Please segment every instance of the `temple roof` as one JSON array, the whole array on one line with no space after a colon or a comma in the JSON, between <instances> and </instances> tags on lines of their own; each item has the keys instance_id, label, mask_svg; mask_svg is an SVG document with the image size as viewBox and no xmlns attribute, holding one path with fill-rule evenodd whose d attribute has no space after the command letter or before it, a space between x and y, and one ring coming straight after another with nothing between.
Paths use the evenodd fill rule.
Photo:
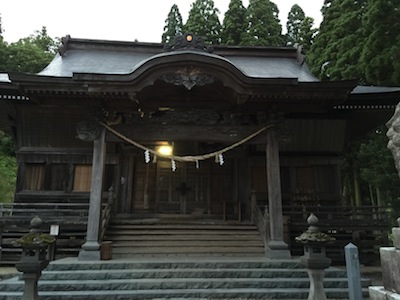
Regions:
<instances>
[{"instance_id":1,"label":"temple roof","mask_svg":"<svg viewBox=\"0 0 400 300\"><path fill-rule=\"evenodd\" d=\"M246 47L237 47L221 46L215 47L212 53L190 48L167 51L162 44L151 43L123 42L80 39L73 39L69 37L63 40L63 47L53 60L39 75L55 77L72 77L74 73L125 75L133 73L145 64L156 59L160 61L169 57L189 53L202 59L212 58L240 70L246 77L261 79L272 78L279 78L296 79L300 82L317 82L318 78L314 77L306 65L298 49L290 48Z\"/></svg>"}]
</instances>

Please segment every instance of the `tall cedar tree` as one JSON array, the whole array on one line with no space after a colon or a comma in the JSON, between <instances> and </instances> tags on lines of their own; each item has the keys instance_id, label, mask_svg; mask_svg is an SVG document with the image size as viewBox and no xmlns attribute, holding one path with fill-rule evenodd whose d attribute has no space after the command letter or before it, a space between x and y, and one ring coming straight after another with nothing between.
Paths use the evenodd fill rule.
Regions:
<instances>
[{"instance_id":1,"label":"tall cedar tree","mask_svg":"<svg viewBox=\"0 0 400 300\"><path fill-rule=\"evenodd\" d=\"M368 8L363 19L363 26L365 34L367 38L365 42L361 57L362 63L368 84L379 85L400 85L400 0L367 0Z\"/></svg>"},{"instance_id":2,"label":"tall cedar tree","mask_svg":"<svg viewBox=\"0 0 400 300\"><path fill-rule=\"evenodd\" d=\"M360 67L359 59L364 39L362 27L362 18L365 7L366 0L338 0L334 1L327 1L322 9L323 15L323 21L320 27L319 33L316 37L307 57L307 61L315 75L321 79L339 80L348 79L358 79L363 82L363 73Z\"/></svg>"},{"instance_id":3,"label":"tall cedar tree","mask_svg":"<svg viewBox=\"0 0 400 300\"><path fill-rule=\"evenodd\" d=\"M174 40L175 37L183 34L183 23L181 14L180 14L178 6L175 3L171 8L171 9L166 20L165 21L164 32L162 36L162 43L168 43Z\"/></svg>"},{"instance_id":4,"label":"tall cedar tree","mask_svg":"<svg viewBox=\"0 0 400 300\"><path fill-rule=\"evenodd\" d=\"M231 0L229 7L224 16L223 24L222 29L221 42L222 44L231 45L237 45L241 44L241 34L245 31L246 25L245 21L246 9L243 5L242 0Z\"/></svg>"},{"instance_id":5,"label":"tall cedar tree","mask_svg":"<svg viewBox=\"0 0 400 300\"><path fill-rule=\"evenodd\" d=\"M214 0L197 0L191 4L191 8L189 12L188 20L184 26L184 32L190 32L198 36L204 37L205 41L212 44L220 44L221 36L221 31L222 27L218 18L219 10L214 7Z\"/></svg>"},{"instance_id":6,"label":"tall cedar tree","mask_svg":"<svg viewBox=\"0 0 400 300\"><path fill-rule=\"evenodd\" d=\"M303 23L305 19L305 14L301 7L296 4L291 7L291 9L289 12L286 26L287 30L287 35L286 33L287 42L286 40L287 45L292 46L296 44L300 44L300 30Z\"/></svg>"},{"instance_id":7,"label":"tall cedar tree","mask_svg":"<svg viewBox=\"0 0 400 300\"><path fill-rule=\"evenodd\" d=\"M319 29L313 28L314 24L314 19L310 17L306 17L303 21L301 25L299 35L299 39L298 43L302 46L302 50L304 54L307 54L312 45L314 41L314 39Z\"/></svg>"},{"instance_id":8,"label":"tall cedar tree","mask_svg":"<svg viewBox=\"0 0 400 300\"><path fill-rule=\"evenodd\" d=\"M282 26L280 25L280 21L278 17L279 11L276 4L268 0L250 0L248 8L246 12L246 22L247 27L241 38L243 45L256 46L282 46L285 44L282 34Z\"/></svg>"}]
</instances>

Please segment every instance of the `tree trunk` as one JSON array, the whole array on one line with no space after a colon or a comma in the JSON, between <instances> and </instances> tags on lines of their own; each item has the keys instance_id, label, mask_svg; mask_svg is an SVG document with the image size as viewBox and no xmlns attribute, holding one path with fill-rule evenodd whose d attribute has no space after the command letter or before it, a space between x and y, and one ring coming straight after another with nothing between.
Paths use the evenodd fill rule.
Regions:
<instances>
[{"instance_id":1,"label":"tree trunk","mask_svg":"<svg viewBox=\"0 0 400 300\"><path fill-rule=\"evenodd\" d=\"M378 206L382 206L385 204L381 202L383 201L382 200L380 188L376 188L377 200L377 204Z\"/></svg>"},{"instance_id":2,"label":"tree trunk","mask_svg":"<svg viewBox=\"0 0 400 300\"><path fill-rule=\"evenodd\" d=\"M361 206L361 196L359 178L358 171L354 164L353 168L353 172L354 188L354 193L355 201L354 206L358 206L357 207Z\"/></svg>"},{"instance_id":3,"label":"tree trunk","mask_svg":"<svg viewBox=\"0 0 400 300\"><path fill-rule=\"evenodd\" d=\"M376 204L374 195L373 188L371 184L369 184L369 190L371 202L372 207L373 206L377 206L377 204Z\"/></svg>"}]
</instances>

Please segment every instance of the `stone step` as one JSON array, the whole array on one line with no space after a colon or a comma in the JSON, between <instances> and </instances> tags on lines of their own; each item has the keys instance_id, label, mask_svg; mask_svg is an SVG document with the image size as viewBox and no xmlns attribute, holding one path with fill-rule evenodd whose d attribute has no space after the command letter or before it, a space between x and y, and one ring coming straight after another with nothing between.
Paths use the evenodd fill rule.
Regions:
<instances>
[{"instance_id":1,"label":"stone step","mask_svg":"<svg viewBox=\"0 0 400 300\"><path fill-rule=\"evenodd\" d=\"M193 224L191 220L177 219L162 219L170 223L161 224L156 222L152 224L140 224L132 223L132 220L122 219L114 220L108 227L104 240L112 242L112 254L114 258L122 258L137 257L151 255L155 257L166 256L217 256L242 256L246 257L253 256L260 257L265 255L265 251L263 242L255 225L237 223L233 224L228 224L220 222L216 223L209 223L209 220L201 222L196 220L198 223Z\"/></svg>"},{"instance_id":2,"label":"stone step","mask_svg":"<svg viewBox=\"0 0 400 300\"><path fill-rule=\"evenodd\" d=\"M298 260L270 260L263 258L236 258L232 257L218 258L179 258L157 259L146 257L148 259L81 262L71 258L53 262L43 271L39 284L39 294L42 299L57 299L61 300L76 299L204 299L307 299L309 287L309 279L306 271ZM348 294L345 273L342 269L332 267L327 269L324 284L326 292L329 298L340 299L346 299ZM7 300L20 299L23 287L22 281L16 277L0 282L1 299ZM369 281L363 280L365 295Z\"/></svg>"},{"instance_id":3,"label":"stone step","mask_svg":"<svg viewBox=\"0 0 400 300\"><path fill-rule=\"evenodd\" d=\"M132 242L141 241L194 241L237 241L241 243L246 242L255 242L253 241L261 242L260 236L254 235L207 235L196 235L198 236L188 234L186 235L127 235L124 233L117 233L113 235L106 237L105 240L111 240L116 242L121 241L134 241Z\"/></svg>"},{"instance_id":4,"label":"stone step","mask_svg":"<svg viewBox=\"0 0 400 300\"><path fill-rule=\"evenodd\" d=\"M149 224L151 225L145 224L131 224L121 221L116 224L114 220L109 226L110 229L128 229L155 230L178 229L176 230L182 229L193 230L200 229L204 231L211 230L243 230L247 231L252 230L257 230L257 226L246 224L248 225L234 224L201 224L203 223L194 224L190 223L186 224Z\"/></svg>"},{"instance_id":5,"label":"stone step","mask_svg":"<svg viewBox=\"0 0 400 300\"><path fill-rule=\"evenodd\" d=\"M293 300L300 299L307 299L308 295L308 289L289 288L279 289L244 289L237 288L233 289L181 289L167 290L163 289L159 290L128 290L96 291L89 290L81 291L66 291L56 292L52 291L44 292L39 292L40 300L89 300L116 299L120 300L143 299L150 299L154 300L171 299L177 300L178 299L204 300L209 299L217 300L228 299L253 299L289 299ZM348 299L348 292L344 289L325 289L328 299ZM20 300L22 292L4 292L2 300Z\"/></svg>"},{"instance_id":6,"label":"stone step","mask_svg":"<svg viewBox=\"0 0 400 300\"><path fill-rule=\"evenodd\" d=\"M296 288L305 289L309 288L309 278L289 278L285 279L279 278L210 278L156 278L134 279L106 279L100 280L96 279L90 280L40 280L38 288L42 291L68 291L91 290L136 290L159 289L211 289L258 288L268 289L283 288ZM336 279L328 278L324 280L324 288L347 288L347 279ZM23 286L20 280L11 280L3 285L5 291L23 291Z\"/></svg>"},{"instance_id":7,"label":"stone step","mask_svg":"<svg viewBox=\"0 0 400 300\"><path fill-rule=\"evenodd\" d=\"M126 243L122 245L118 243L113 245L113 254L123 253L130 254L128 253L134 254L143 253L141 254L168 253L184 254L187 253L219 253L223 254L230 253L239 253L243 252L248 253L257 253L264 254L264 248L260 245L249 246L243 245L237 245L235 244L231 245L227 245L223 243L219 245L207 245L203 243L194 243L191 245L176 243L172 244L172 243L167 244L163 243L151 245L144 245L140 243Z\"/></svg>"},{"instance_id":8,"label":"stone step","mask_svg":"<svg viewBox=\"0 0 400 300\"><path fill-rule=\"evenodd\" d=\"M230 230L212 229L205 230L201 229L146 229L136 228L138 229L125 228L113 230L112 227L107 230L106 236L119 235L117 234L132 235L189 235L187 234L196 235L252 235L259 236L258 231L254 230L246 230L231 228Z\"/></svg>"},{"instance_id":9,"label":"stone step","mask_svg":"<svg viewBox=\"0 0 400 300\"><path fill-rule=\"evenodd\" d=\"M223 258L209 259L211 258L195 258L187 259L183 257L172 259L156 259L149 257L139 260L137 259L111 260L109 261L94 261L90 262L79 261L75 258L67 258L51 262L46 269L46 271L84 270L127 270L165 269L186 268L209 268L213 269L218 268L262 268L266 269L273 268L279 269L283 268L292 269L304 269L299 259L284 259L280 260L278 259L256 258L252 259L250 258L244 259L227 257ZM339 271L343 274L342 270Z\"/></svg>"},{"instance_id":10,"label":"stone step","mask_svg":"<svg viewBox=\"0 0 400 300\"><path fill-rule=\"evenodd\" d=\"M161 269L139 270L110 270L88 271L75 270L58 272L52 271L43 272L41 279L44 280L88 280L125 279L135 279L158 278L233 278L251 278L257 280L261 278L265 278L269 279L274 278L279 278L282 280L297 278L308 278L307 272L303 269L294 270L288 269L213 269L187 268L185 269ZM334 270L327 270L325 278L328 279L335 279L340 280L345 277L342 271Z\"/></svg>"}]
</instances>

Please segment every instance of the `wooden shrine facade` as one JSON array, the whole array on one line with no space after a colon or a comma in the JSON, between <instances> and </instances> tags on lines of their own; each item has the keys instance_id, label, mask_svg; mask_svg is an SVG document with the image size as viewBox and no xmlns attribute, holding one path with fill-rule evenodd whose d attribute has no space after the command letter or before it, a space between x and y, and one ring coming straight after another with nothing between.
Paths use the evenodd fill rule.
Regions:
<instances>
[{"instance_id":1,"label":"wooden shrine facade","mask_svg":"<svg viewBox=\"0 0 400 300\"><path fill-rule=\"evenodd\" d=\"M39 74L4 74L1 78L1 129L15 135L19 168L15 201L90 201L87 242L82 252L96 252L98 248L98 220L102 197L112 186L115 197L113 210L115 214L152 213L174 213L249 218L251 191L268 202L271 218L271 249L285 256L288 249L283 240L283 206L325 205L329 206L342 205L339 167L341 155L347 142L389 119L399 98L399 89L368 87L357 87L354 81L319 82L309 71L300 52L293 48L247 47L207 47L199 38L186 34L167 47L157 44L64 38L62 47L52 62ZM173 156L164 157L151 152L166 144L173 145ZM208 153L215 154L205 160Z\"/></svg>"}]
</instances>

